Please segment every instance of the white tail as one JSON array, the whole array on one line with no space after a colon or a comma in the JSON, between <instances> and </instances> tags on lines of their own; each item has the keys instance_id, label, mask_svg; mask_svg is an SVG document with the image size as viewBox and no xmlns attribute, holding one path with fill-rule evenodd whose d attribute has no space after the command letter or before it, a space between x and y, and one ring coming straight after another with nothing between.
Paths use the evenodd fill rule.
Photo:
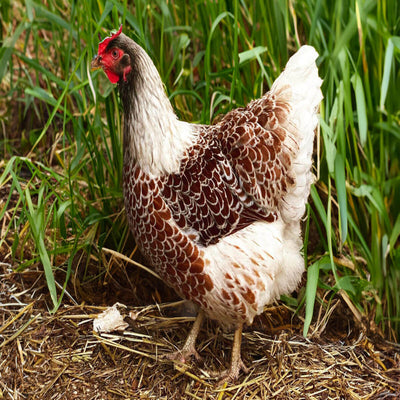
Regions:
<instances>
[{"instance_id":1,"label":"white tail","mask_svg":"<svg viewBox=\"0 0 400 400\"><path fill-rule=\"evenodd\" d=\"M291 175L295 177L295 185L284 197L280 207L281 214L285 222L297 221L301 219L305 211L305 205L310 192L310 186L313 181L313 176L311 171L313 144L316 129L318 125L318 118L319 105L323 97L320 89L322 82L318 75L318 70L315 63L318 54L312 46L302 46L289 60L284 70L274 83L271 89L277 96L284 96L291 109L285 127L289 134L287 146L293 149L295 153L292 162ZM293 148L293 141L298 145Z\"/></svg>"}]
</instances>

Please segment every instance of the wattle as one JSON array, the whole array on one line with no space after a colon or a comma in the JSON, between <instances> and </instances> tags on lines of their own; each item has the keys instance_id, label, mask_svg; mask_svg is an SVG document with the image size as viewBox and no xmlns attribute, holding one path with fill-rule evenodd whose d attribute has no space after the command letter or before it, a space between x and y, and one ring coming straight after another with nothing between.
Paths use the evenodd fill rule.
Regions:
<instances>
[{"instance_id":1,"label":"wattle","mask_svg":"<svg viewBox=\"0 0 400 400\"><path fill-rule=\"evenodd\" d=\"M106 68L105 72L107 75L110 81L110 82L114 84L118 82L120 78L119 75L116 74L110 70L107 70Z\"/></svg>"}]
</instances>

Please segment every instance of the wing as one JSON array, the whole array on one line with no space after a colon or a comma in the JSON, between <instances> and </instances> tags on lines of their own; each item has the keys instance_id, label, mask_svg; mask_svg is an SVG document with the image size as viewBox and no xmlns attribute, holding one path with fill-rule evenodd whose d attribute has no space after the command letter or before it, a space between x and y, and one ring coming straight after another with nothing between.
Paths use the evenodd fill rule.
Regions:
<instances>
[{"instance_id":1,"label":"wing","mask_svg":"<svg viewBox=\"0 0 400 400\"><path fill-rule=\"evenodd\" d=\"M221 147L238 178L242 189L253 202L266 211L276 213L279 209L279 205L285 195L295 184L295 176L292 170L292 162L298 150L298 146L294 137L288 129L290 109L289 103L285 102L285 96L276 96L270 92L263 97L252 102L244 109L237 109L228 114L221 122ZM296 129L291 125L291 130Z\"/></svg>"},{"instance_id":2,"label":"wing","mask_svg":"<svg viewBox=\"0 0 400 400\"><path fill-rule=\"evenodd\" d=\"M197 143L189 149L187 156L183 159L179 173L163 177L160 181L161 192L177 224L201 244L206 245L215 243L223 237L237 231L254 222L262 220L271 222L277 219L279 201L294 181L288 172L290 167L291 149L283 143L287 136L281 125L288 111L283 104L277 103L267 95L251 103L244 109L238 109L228 113L218 125L203 127Z\"/></svg>"}]
</instances>

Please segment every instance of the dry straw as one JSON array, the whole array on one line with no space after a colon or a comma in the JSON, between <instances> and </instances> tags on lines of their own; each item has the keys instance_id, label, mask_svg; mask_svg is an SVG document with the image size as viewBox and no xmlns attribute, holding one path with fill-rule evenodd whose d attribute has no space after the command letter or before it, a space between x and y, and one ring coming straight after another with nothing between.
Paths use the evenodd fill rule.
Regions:
<instances>
[{"instance_id":1,"label":"dry straw","mask_svg":"<svg viewBox=\"0 0 400 400\"><path fill-rule=\"evenodd\" d=\"M321 313L316 323L311 325L312 338L306 339L300 335L302 327L301 321L292 321L293 313L283 306L270 307L244 334L242 353L250 372L247 376L241 375L238 382L221 384L211 376L213 372L222 370L228 365L232 334L223 332L212 321L205 325L200 334L198 348L203 360L187 365L166 361L162 355L181 347L193 318L173 316L183 302L167 303L144 307L126 308L126 319L130 326L122 333L98 334L92 331L94 317L106 308L84 305L62 305L54 316L46 311L47 296L43 290L44 279L40 272L30 271L19 275L12 272L10 266L2 263L0 279L0 399L136 399L140 398L169 399L346 399L400 399L400 359L398 346L375 338L371 340L363 330L357 328L357 321L349 321L347 330L332 331L334 326L339 327L338 319L351 318L353 314L343 315L340 301L336 307L331 307L328 316Z\"/></svg>"}]
</instances>

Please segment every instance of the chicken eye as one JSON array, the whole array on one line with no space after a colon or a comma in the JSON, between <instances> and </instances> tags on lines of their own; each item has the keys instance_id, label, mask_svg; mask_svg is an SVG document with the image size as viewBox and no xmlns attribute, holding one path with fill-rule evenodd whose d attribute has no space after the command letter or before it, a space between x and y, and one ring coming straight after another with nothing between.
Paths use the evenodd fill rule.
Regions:
<instances>
[{"instance_id":1,"label":"chicken eye","mask_svg":"<svg viewBox=\"0 0 400 400\"><path fill-rule=\"evenodd\" d=\"M117 49L113 49L111 52L111 56L115 59L118 59L119 57L119 53Z\"/></svg>"}]
</instances>

